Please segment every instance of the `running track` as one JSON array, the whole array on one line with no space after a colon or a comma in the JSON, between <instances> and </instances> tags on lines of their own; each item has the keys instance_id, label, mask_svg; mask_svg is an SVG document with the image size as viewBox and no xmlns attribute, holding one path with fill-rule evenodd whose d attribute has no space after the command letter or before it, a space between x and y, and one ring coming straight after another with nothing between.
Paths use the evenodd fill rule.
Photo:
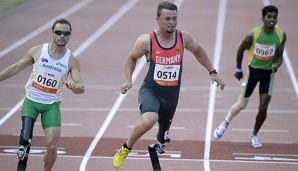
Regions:
<instances>
[{"instance_id":1,"label":"running track","mask_svg":"<svg viewBox=\"0 0 298 171\"><path fill-rule=\"evenodd\" d=\"M205 50L226 83L225 91L219 91L211 84L206 70L198 64L188 51L185 55L183 81L178 109L170 133L172 141L167 145L167 153L160 156L162 168L166 171L195 171L202 170L206 171L275 170L291 171L298 170L298 138L297 134L298 104L297 68L298 60L296 56L298 35L296 31L298 18L298 1L292 0L249 0L224 0L216 1L178 0L173 2L180 6L178 28L189 31L198 41ZM74 31L68 46L79 59L86 89L86 94L76 95L65 89L62 106L63 116L62 134L59 143L59 156L52 170L78 170L82 171L105 170L115 170L112 165L112 157L117 149L124 143L139 116L137 109L137 99L138 89L146 72L146 67L141 60L135 73L135 83L133 89L125 96L120 94L120 86L124 80L124 62L138 35L154 30L157 25L155 21L157 2L142 0L110 1L96 0L49 1L37 0L25 8L0 19L0 70L19 60L31 46L50 41L50 28L54 18L66 17L71 21ZM253 126L258 104L257 89L252 97L248 106L239 116L234 119L224 137L218 141L214 140L212 134L215 127L222 121L231 105L238 97L240 82L233 78L236 49L248 30L261 23L261 8L268 3L277 5L280 11L278 25L286 31L287 37L285 61L277 74L274 92L267 119L259 135L264 147L260 149L250 148L249 136ZM20 105L24 96L24 87L31 69L28 69L14 77L0 83L0 170L15 170L17 161L15 153L18 145L18 136L20 129ZM120 170L133 171L152 171L146 149L149 144L154 143L157 129L153 128L135 146L133 151ZM43 170L44 134L39 120L35 124L32 152L29 159L28 170L36 171Z\"/></svg>"}]
</instances>

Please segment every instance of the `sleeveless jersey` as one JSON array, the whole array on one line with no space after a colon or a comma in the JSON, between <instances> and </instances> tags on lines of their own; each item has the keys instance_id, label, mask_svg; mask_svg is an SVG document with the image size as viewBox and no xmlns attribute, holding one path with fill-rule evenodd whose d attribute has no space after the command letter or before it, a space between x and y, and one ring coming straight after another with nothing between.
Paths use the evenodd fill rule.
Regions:
<instances>
[{"instance_id":1,"label":"sleeveless jersey","mask_svg":"<svg viewBox=\"0 0 298 171\"><path fill-rule=\"evenodd\" d=\"M284 36L283 30L279 28L275 28L275 29L272 33L268 34L264 32L263 26L259 26L252 29L253 39L253 43L249 49L248 50L248 64L253 68L258 69L271 70L272 66L275 61L277 57L280 46L284 38L283 36Z\"/></svg>"},{"instance_id":2,"label":"sleeveless jersey","mask_svg":"<svg viewBox=\"0 0 298 171\"><path fill-rule=\"evenodd\" d=\"M180 31L176 30L175 38L175 42L173 46L169 48L162 47L158 41L157 37L155 32L149 32L150 38L150 56L149 63L150 61L149 69L146 76L144 80L144 84L158 91L159 92L164 93L169 95L178 96L180 88L181 83L182 67L183 55L184 49L182 35Z\"/></svg>"},{"instance_id":3,"label":"sleeveless jersey","mask_svg":"<svg viewBox=\"0 0 298 171\"><path fill-rule=\"evenodd\" d=\"M31 100L37 102L45 104L51 104L58 101L62 101L62 87L68 75L68 65L71 52L69 48L61 59L56 60L50 57L48 51L48 43L43 45L40 56L37 60L33 65L32 71L30 76L25 87L26 93L26 97Z\"/></svg>"}]
</instances>

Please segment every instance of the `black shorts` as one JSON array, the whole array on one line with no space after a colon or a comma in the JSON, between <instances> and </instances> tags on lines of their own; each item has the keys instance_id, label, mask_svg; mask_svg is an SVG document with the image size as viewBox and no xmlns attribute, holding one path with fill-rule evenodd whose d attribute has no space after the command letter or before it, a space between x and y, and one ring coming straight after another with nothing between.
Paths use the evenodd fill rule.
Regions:
<instances>
[{"instance_id":1,"label":"black shorts","mask_svg":"<svg viewBox=\"0 0 298 171\"><path fill-rule=\"evenodd\" d=\"M256 86L259 81L259 94L267 94L271 95L272 94L272 90L274 79L274 75L272 72L272 70L269 70L255 69L249 66L249 73L248 71L245 79L246 85L246 87L244 97L250 97Z\"/></svg>"},{"instance_id":2,"label":"black shorts","mask_svg":"<svg viewBox=\"0 0 298 171\"><path fill-rule=\"evenodd\" d=\"M164 94L158 93L155 91L149 88L142 86L141 87L139 91L139 98L138 96L139 108L141 114L142 114L146 112L153 112L158 113L159 117L158 123L163 123L165 124L171 122L172 119L175 113L178 102L178 100L179 96L169 96Z\"/></svg>"}]
</instances>

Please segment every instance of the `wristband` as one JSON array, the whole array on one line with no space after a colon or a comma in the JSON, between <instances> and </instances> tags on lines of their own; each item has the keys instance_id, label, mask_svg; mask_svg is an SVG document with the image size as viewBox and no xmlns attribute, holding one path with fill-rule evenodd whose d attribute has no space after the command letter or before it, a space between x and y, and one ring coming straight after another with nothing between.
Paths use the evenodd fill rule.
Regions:
<instances>
[{"instance_id":1,"label":"wristband","mask_svg":"<svg viewBox=\"0 0 298 171\"><path fill-rule=\"evenodd\" d=\"M242 72L242 69L240 68L236 68L235 71L238 72Z\"/></svg>"},{"instance_id":2,"label":"wristband","mask_svg":"<svg viewBox=\"0 0 298 171\"><path fill-rule=\"evenodd\" d=\"M215 69L209 72L210 75L215 74L217 74L217 71Z\"/></svg>"}]
</instances>

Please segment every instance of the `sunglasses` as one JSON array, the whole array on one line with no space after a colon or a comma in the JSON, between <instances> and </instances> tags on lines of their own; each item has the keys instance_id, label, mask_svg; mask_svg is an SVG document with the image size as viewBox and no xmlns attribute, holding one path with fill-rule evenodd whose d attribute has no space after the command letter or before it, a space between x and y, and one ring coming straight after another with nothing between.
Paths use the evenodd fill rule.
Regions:
<instances>
[{"instance_id":1,"label":"sunglasses","mask_svg":"<svg viewBox=\"0 0 298 171\"><path fill-rule=\"evenodd\" d=\"M68 31L54 30L53 29L53 33L55 33L57 35L61 36L63 33L64 36L68 36L72 34L70 33L72 32Z\"/></svg>"}]
</instances>

